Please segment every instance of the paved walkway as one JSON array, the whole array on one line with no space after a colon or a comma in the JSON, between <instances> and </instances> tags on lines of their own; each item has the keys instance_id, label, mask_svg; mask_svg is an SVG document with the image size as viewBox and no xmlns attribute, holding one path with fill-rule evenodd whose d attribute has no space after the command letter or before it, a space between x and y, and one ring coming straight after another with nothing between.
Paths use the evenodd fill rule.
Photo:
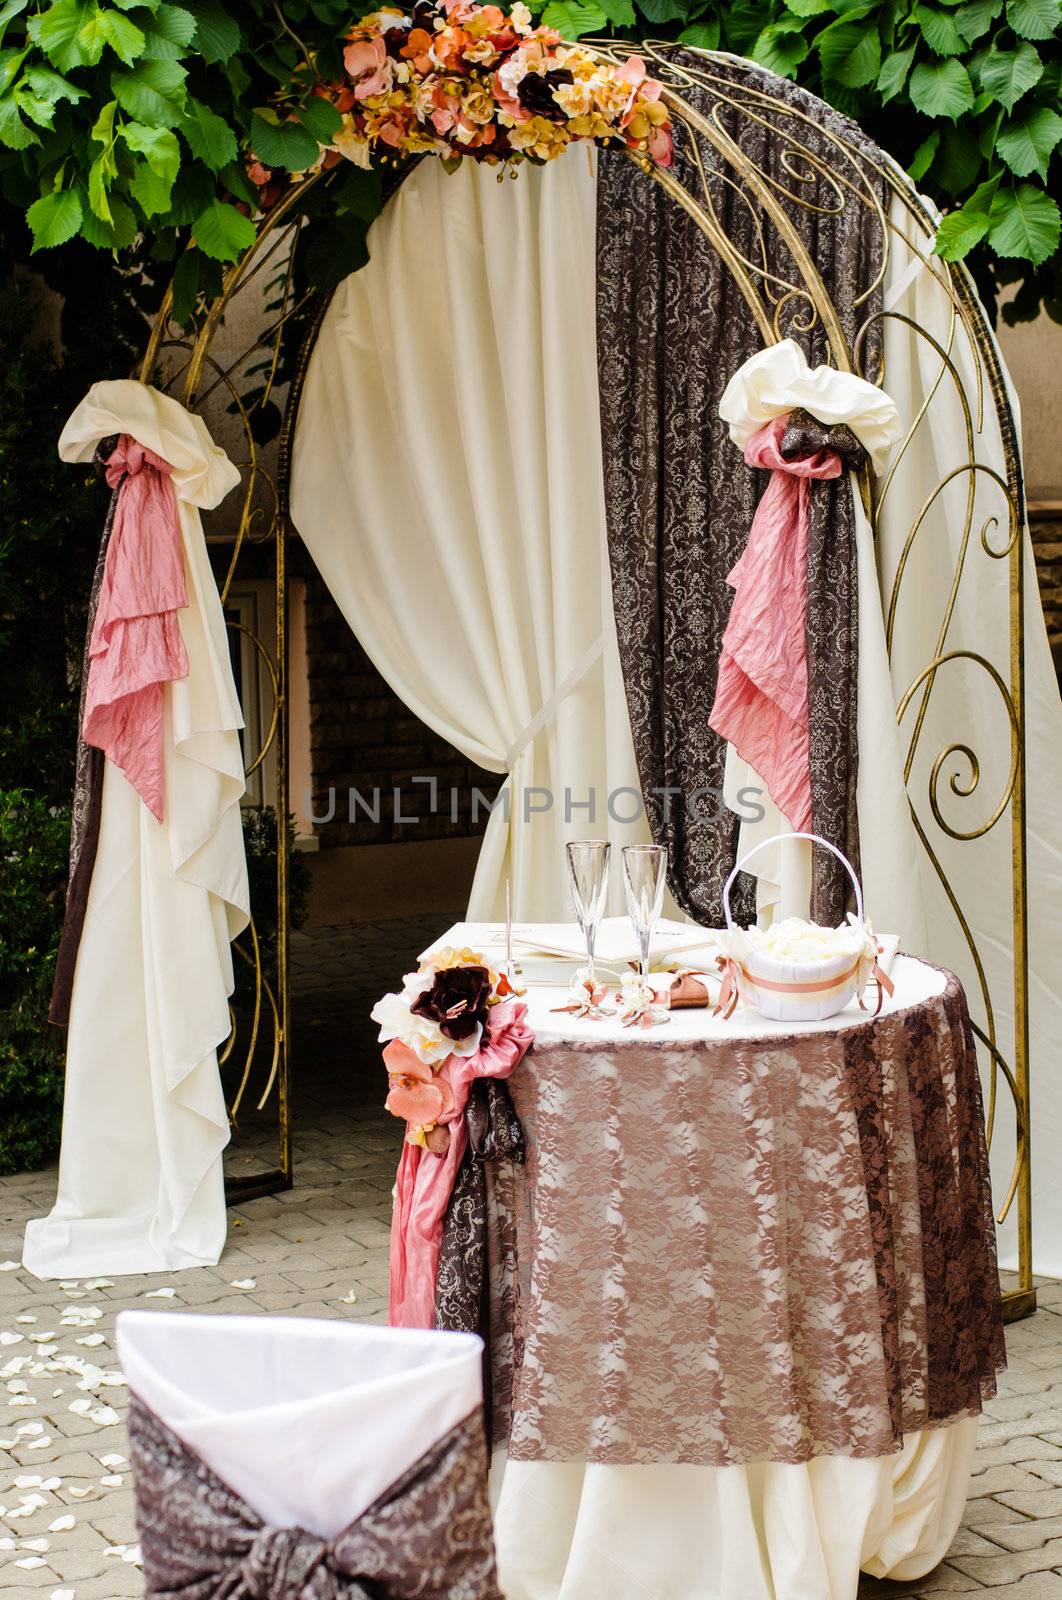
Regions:
<instances>
[{"instance_id":1,"label":"paved walkway","mask_svg":"<svg viewBox=\"0 0 1062 1600\"><path fill-rule=\"evenodd\" d=\"M390 1192L399 1146L399 1127L380 1109L382 1080L366 1014L370 1003L400 975L445 919L315 931L297 937L292 968L299 1058L296 1108L296 1189L285 1195L253 1201L232 1211L229 1243L219 1267L161 1277L41 1284L17 1267L24 1221L47 1210L55 1188L52 1170L0 1181L0 1592L57 1600L115 1600L142 1594L124 1426L125 1393L114 1356L114 1318L125 1306L292 1314L384 1320ZM1008 1331L1010 1366L982 1427L977 1472L962 1531L947 1560L933 1575L907 1587L865 1581L860 1598L989 1592L1013 1600L1062 1600L1062 1283L1041 1288L1041 1311Z\"/></svg>"}]
</instances>

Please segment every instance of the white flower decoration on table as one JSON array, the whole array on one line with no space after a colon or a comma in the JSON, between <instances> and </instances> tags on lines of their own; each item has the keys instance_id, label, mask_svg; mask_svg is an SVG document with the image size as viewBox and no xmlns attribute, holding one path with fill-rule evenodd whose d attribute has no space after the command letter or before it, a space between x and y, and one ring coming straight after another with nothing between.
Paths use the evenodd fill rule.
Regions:
<instances>
[{"instance_id":1,"label":"white flower decoration on table","mask_svg":"<svg viewBox=\"0 0 1062 1600\"><path fill-rule=\"evenodd\" d=\"M621 1021L626 1026L639 1026L646 1027L666 1023L670 1017L669 1005L660 1003L660 999L650 983L643 983L639 972L632 969L622 975L620 985L620 997ZM664 993L666 999L667 992L665 988Z\"/></svg>"},{"instance_id":2,"label":"white flower decoration on table","mask_svg":"<svg viewBox=\"0 0 1062 1600\"><path fill-rule=\"evenodd\" d=\"M379 1041L383 1044L397 1038L412 1050L419 1060L430 1066L440 1065L451 1054L472 1055L479 1046L480 1030L476 1031L465 1040L456 1041L445 1037L438 1022L410 1011L413 1000L430 988L435 973L407 974L401 993L388 993L370 1010L371 1019L380 1025Z\"/></svg>"},{"instance_id":3,"label":"white flower decoration on table","mask_svg":"<svg viewBox=\"0 0 1062 1600\"><path fill-rule=\"evenodd\" d=\"M613 1015L616 1009L607 986L599 981L591 981L589 968L585 967L576 971L569 986L567 1004L552 1008L554 1012L570 1014L581 1017L599 1018Z\"/></svg>"}]
</instances>

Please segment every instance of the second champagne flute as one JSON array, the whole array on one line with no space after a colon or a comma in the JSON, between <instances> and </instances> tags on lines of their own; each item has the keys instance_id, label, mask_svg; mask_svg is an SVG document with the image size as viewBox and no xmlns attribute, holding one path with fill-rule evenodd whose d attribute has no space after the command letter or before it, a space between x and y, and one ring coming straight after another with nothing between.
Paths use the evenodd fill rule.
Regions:
<instances>
[{"instance_id":1,"label":"second champagne flute","mask_svg":"<svg viewBox=\"0 0 1062 1600\"><path fill-rule=\"evenodd\" d=\"M661 913L666 876L667 852L665 847L651 844L627 845L622 850L625 888L629 915L638 941L640 954L640 977L644 990L648 983L650 945L653 932Z\"/></svg>"}]
</instances>

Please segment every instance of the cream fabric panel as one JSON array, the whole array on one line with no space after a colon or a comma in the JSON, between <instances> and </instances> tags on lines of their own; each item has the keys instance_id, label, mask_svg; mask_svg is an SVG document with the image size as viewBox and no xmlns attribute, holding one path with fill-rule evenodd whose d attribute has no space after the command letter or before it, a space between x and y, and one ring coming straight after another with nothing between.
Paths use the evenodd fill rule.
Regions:
<instances>
[{"instance_id":1,"label":"cream fabric panel","mask_svg":"<svg viewBox=\"0 0 1062 1600\"><path fill-rule=\"evenodd\" d=\"M901 578L890 662L896 703L932 659L963 547L970 474L965 471L967 423L957 384L920 328L946 350L968 396L977 463L973 511L955 607L942 649L983 655L1009 685L1010 562L987 554L981 539L1002 550L1008 538L1006 500L992 474L1006 475L999 425L986 379L979 415L978 356L961 321L954 321L938 260L919 261L929 247L896 201L891 263L885 329L886 385L909 428L928 394L933 397L880 504L877 558L887 608L906 541L923 505L950 474L955 474L928 507ZM967 798L948 787L953 772L961 788L970 788L970 761L960 752L945 762L936 788L941 812L952 828L970 832L987 822L1006 790L1010 759L1010 727L1005 704L989 672L970 659L942 664L934 683L908 786L921 821L967 919L985 970L1002 1054L1013 1062L1011 830L1009 810L984 838L968 843L950 838L933 820L928 801L933 762L951 745L967 743L979 759L980 779ZM1057 1066L1062 1013L1057 971L1062 922L1062 831L1058 801L1062 788L1062 707L1046 635L1029 535L1023 528L1026 595L1025 642L1034 1256L1037 1272L1062 1275L1062 1175L1055 1154L1062 1143L1062 1081ZM920 846L918 856L928 932L925 954L961 975L974 1019L984 1027L987 1015L974 961L936 874ZM992 1152L993 1186L998 1207L1008 1190L1014 1156L1014 1103L1001 1076ZM1003 1264L1017 1262L1014 1209L999 1238ZM914 731L918 694L900 729L904 752Z\"/></svg>"},{"instance_id":2,"label":"cream fabric panel","mask_svg":"<svg viewBox=\"0 0 1062 1600\"><path fill-rule=\"evenodd\" d=\"M628 1466L510 1462L496 1454L492 1471L499 1573L506 1600L774 1600L855 1600L860 1571L904 1581L927 1574L947 1552L961 1521L975 1449L977 1422L965 1419L942 1429L909 1436L897 1456L866 1460L826 1456L801 1465L766 1463L713 1469L686 1465Z\"/></svg>"},{"instance_id":3,"label":"cream fabric panel","mask_svg":"<svg viewBox=\"0 0 1062 1600\"><path fill-rule=\"evenodd\" d=\"M154 1272L217 1262L224 1244L226 1225L221 1156L230 1134L215 1052L229 1033L228 997L234 983L229 942L248 923L249 905L239 801L245 787L239 730L243 722L232 677L222 606L208 559L198 508L215 506L240 479L237 471L210 439L202 420L148 386L126 380L96 384L65 428L60 449L66 461L90 461L98 440L124 431L172 464L186 569L188 606L177 614L190 665L188 676L164 687L165 821L157 822L119 768L105 762L100 836L72 992L58 1194L51 1214L27 1225L23 1262L39 1278Z\"/></svg>"},{"instance_id":4,"label":"cream fabric panel","mask_svg":"<svg viewBox=\"0 0 1062 1600\"><path fill-rule=\"evenodd\" d=\"M495 772L509 771L510 821L495 810L482 849L468 914L474 921L500 915L508 876L517 917L549 921L570 912L562 841L574 837L610 837L619 844L648 838L644 820L617 823L607 812L609 793L620 818L640 812L640 793L616 647L605 539L595 342L595 172L586 148L574 148L546 169L524 168L515 182L470 162L448 175L437 160L423 160L371 228L369 265L341 285L328 312L307 375L293 457L292 518L349 623L379 670L416 714L470 759ZM596 790L596 815L565 807L565 789L576 807ZM613 873L613 909L619 910L619 873Z\"/></svg>"}]
</instances>

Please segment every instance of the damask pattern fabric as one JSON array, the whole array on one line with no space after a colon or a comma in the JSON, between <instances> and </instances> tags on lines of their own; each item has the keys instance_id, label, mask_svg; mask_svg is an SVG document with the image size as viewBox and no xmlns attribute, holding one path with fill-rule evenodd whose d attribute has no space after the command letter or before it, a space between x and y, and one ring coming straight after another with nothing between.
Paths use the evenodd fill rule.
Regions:
<instances>
[{"instance_id":1,"label":"damask pattern fabric","mask_svg":"<svg viewBox=\"0 0 1062 1600\"><path fill-rule=\"evenodd\" d=\"M90 650L106 562L118 501L119 483L112 490L91 585L81 675L75 778L72 806L69 869L64 922L57 958L48 1021L63 1026L68 1022L74 973L98 843L103 782L104 751L87 743L82 735L89 676ZM92 461L102 477L119 436L114 435L100 442Z\"/></svg>"},{"instance_id":2,"label":"damask pattern fabric","mask_svg":"<svg viewBox=\"0 0 1062 1600\"><path fill-rule=\"evenodd\" d=\"M720 923L722 886L735 858L738 819L722 803L725 744L708 726L730 597L725 580L741 551L765 479L742 464L717 410L726 381L764 342L738 287L711 243L681 207L622 154L605 151L600 158L598 193L598 355L606 506L617 630L641 784L654 837L669 847L670 887L681 906L708 926ZM813 826L858 865L856 810L856 682L858 630L854 522L850 485L844 480L813 495L808 557L809 734ZM831 128L865 144L857 129L794 86L756 68L715 60L711 66L723 96L753 92L809 118L790 125L817 163L806 163L799 191L808 204L785 207L822 274L848 342L881 305L874 285L880 264L880 228L870 206L830 204ZM743 117L723 99L694 84L682 91L694 108L716 118L760 169L788 193L787 144L755 116ZM698 144L719 222L737 250L750 260L759 257L758 208L717 178L721 160L703 138ZM812 910L816 920L836 924L848 903L844 872L820 851L814 863ZM807 332L790 325L811 363L830 360L821 321ZM695 193L699 179L681 139L676 150L676 175ZM766 242L783 272L790 270L787 249L768 224ZM740 921L752 921L756 910L750 882L735 908ZM872 323L863 365L875 371L876 325ZM794 298L790 313L797 320L807 307ZM702 65L678 51L674 62Z\"/></svg>"},{"instance_id":3,"label":"damask pattern fabric","mask_svg":"<svg viewBox=\"0 0 1062 1600\"><path fill-rule=\"evenodd\" d=\"M500 1600L487 1492L485 1445L481 1414L478 1408L437 1443L336 1539L329 1541L298 1527L270 1527L133 1394L129 1414L129 1434L136 1493L137 1525L143 1553L146 1597L155 1600L361 1600Z\"/></svg>"},{"instance_id":4,"label":"damask pattern fabric","mask_svg":"<svg viewBox=\"0 0 1062 1600\"><path fill-rule=\"evenodd\" d=\"M905 1436L979 1411L1004 1357L980 1086L966 1000L951 976L939 995L858 1025L771 1038L670 1042L663 1033L618 1047L591 1040L539 1044L509 1085L528 1145L527 1165L490 1172L492 1336L495 1347L495 1438L513 1460L729 1465L759 1461L803 1463L822 1454L868 1458L896 1452Z\"/></svg>"}]
</instances>

